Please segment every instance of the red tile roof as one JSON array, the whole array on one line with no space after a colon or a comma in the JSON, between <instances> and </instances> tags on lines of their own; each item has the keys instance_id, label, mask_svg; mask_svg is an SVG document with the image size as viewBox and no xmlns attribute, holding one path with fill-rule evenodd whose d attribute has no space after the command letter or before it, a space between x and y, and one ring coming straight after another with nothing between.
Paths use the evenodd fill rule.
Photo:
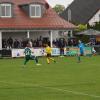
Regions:
<instances>
[{"instance_id":1,"label":"red tile roof","mask_svg":"<svg viewBox=\"0 0 100 100\"><path fill-rule=\"evenodd\" d=\"M44 0L0 0L0 2L10 2L14 3L14 15L16 15L12 18L0 18L0 29L9 29L7 28L14 29L72 29L76 27L72 24L59 17L51 7L48 8L50 9L46 9L46 11L42 18L30 18L19 6L19 5L33 3L31 2L36 2L44 4L46 4L46 1Z\"/></svg>"}]
</instances>

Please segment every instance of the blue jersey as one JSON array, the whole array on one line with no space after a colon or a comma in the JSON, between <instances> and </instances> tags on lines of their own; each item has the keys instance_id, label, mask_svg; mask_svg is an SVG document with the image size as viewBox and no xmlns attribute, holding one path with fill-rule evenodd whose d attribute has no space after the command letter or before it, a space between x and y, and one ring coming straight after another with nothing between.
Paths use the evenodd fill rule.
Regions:
<instances>
[{"instance_id":1,"label":"blue jersey","mask_svg":"<svg viewBox=\"0 0 100 100\"><path fill-rule=\"evenodd\" d=\"M84 54L84 46L85 48L84 43L79 43L78 48L79 46L80 52L80 54Z\"/></svg>"}]
</instances>

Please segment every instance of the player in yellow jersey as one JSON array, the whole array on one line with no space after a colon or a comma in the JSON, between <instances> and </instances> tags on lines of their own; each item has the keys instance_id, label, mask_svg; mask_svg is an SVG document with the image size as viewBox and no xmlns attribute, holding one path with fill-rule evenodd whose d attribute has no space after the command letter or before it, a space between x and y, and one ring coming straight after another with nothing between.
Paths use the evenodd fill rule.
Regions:
<instances>
[{"instance_id":1,"label":"player in yellow jersey","mask_svg":"<svg viewBox=\"0 0 100 100\"><path fill-rule=\"evenodd\" d=\"M50 60L54 61L55 62L56 62L55 59L51 58L51 55L52 49L47 43L46 45L46 50L45 48L47 57L47 63L50 64Z\"/></svg>"}]
</instances>

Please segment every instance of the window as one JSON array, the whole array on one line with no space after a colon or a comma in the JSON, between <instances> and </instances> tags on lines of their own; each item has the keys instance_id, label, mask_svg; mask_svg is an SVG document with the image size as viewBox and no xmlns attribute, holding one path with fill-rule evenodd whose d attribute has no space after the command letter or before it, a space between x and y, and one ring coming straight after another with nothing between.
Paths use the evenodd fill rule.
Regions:
<instances>
[{"instance_id":1,"label":"window","mask_svg":"<svg viewBox=\"0 0 100 100\"><path fill-rule=\"evenodd\" d=\"M11 17L11 4L0 4L0 17Z\"/></svg>"},{"instance_id":2,"label":"window","mask_svg":"<svg viewBox=\"0 0 100 100\"><path fill-rule=\"evenodd\" d=\"M41 5L30 5L30 17L41 17Z\"/></svg>"}]
</instances>

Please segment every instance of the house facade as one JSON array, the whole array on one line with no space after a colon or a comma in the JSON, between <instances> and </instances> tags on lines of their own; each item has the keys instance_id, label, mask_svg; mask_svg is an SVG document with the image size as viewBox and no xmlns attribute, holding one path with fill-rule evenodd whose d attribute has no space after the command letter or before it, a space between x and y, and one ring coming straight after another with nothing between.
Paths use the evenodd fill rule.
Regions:
<instances>
[{"instance_id":1,"label":"house facade","mask_svg":"<svg viewBox=\"0 0 100 100\"><path fill-rule=\"evenodd\" d=\"M63 13L60 14L60 16L66 20L68 20L73 23L78 24L87 24L94 25L96 21L97 22L100 22L100 0L74 0L66 9Z\"/></svg>"},{"instance_id":2,"label":"house facade","mask_svg":"<svg viewBox=\"0 0 100 100\"><path fill-rule=\"evenodd\" d=\"M100 9L99 9L94 16L90 19L88 23L90 23L88 24L92 26L95 25L96 22L100 22Z\"/></svg>"},{"instance_id":3,"label":"house facade","mask_svg":"<svg viewBox=\"0 0 100 100\"><path fill-rule=\"evenodd\" d=\"M41 36L44 38L48 37L50 39L51 47L52 45L52 41L57 38L60 37L59 31L65 31L68 32L69 30L71 34L72 32L72 30L75 29L76 26L71 23L68 22L58 16L54 10L53 12L53 10L45 0L0 0L0 49L2 49L2 39L9 39L7 38L12 37L14 39L18 39L20 40L25 38L34 39L32 40L36 39Z\"/></svg>"}]
</instances>

